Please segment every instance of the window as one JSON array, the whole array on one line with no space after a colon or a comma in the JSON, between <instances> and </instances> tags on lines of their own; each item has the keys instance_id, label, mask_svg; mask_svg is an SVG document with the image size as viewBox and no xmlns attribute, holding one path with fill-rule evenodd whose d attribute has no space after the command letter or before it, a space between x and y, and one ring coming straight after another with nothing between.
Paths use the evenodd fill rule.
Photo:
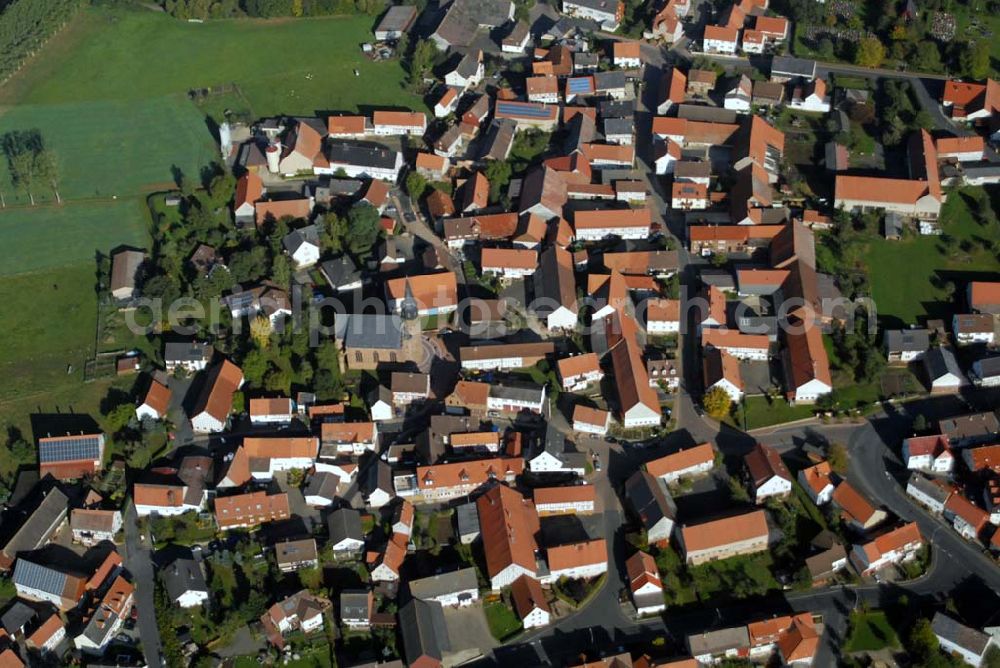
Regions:
<instances>
[{"instance_id":1,"label":"window","mask_svg":"<svg viewBox=\"0 0 1000 668\"><path fill-rule=\"evenodd\" d=\"M362 354L360 351L356 351L355 354L355 361L359 363L362 361Z\"/></svg>"},{"instance_id":2,"label":"window","mask_svg":"<svg viewBox=\"0 0 1000 668\"><path fill-rule=\"evenodd\" d=\"M378 352L373 352L372 354L374 363L378 364L380 360L379 361L379 356Z\"/></svg>"},{"instance_id":3,"label":"window","mask_svg":"<svg viewBox=\"0 0 1000 668\"><path fill-rule=\"evenodd\" d=\"M394 363L397 361L397 357L395 352L390 352L390 362Z\"/></svg>"}]
</instances>

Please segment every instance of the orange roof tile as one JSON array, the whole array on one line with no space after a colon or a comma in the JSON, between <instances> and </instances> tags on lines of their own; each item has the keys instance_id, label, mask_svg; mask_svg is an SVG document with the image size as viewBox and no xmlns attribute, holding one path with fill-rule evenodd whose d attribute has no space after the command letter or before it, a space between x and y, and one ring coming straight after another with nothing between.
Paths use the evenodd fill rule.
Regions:
<instances>
[{"instance_id":1,"label":"orange roof tile","mask_svg":"<svg viewBox=\"0 0 1000 668\"><path fill-rule=\"evenodd\" d=\"M583 424L603 427L607 425L611 413L607 411L578 404L574 407L573 418L573 422Z\"/></svg>"},{"instance_id":2,"label":"orange roof tile","mask_svg":"<svg viewBox=\"0 0 1000 668\"><path fill-rule=\"evenodd\" d=\"M714 463L715 452L711 444L706 442L690 448L684 449L646 463L646 469L652 476L659 477L681 471L706 463Z\"/></svg>"},{"instance_id":3,"label":"orange roof tile","mask_svg":"<svg viewBox=\"0 0 1000 668\"><path fill-rule=\"evenodd\" d=\"M592 485L568 485L568 486L536 488L533 493L533 500L536 507L546 505L566 503L596 502L596 488Z\"/></svg>"},{"instance_id":4,"label":"orange roof tile","mask_svg":"<svg viewBox=\"0 0 1000 668\"><path fill-rule=\"evenodd\" d=\"M850 520L854 520L863 525L867 523L876 512L876 508L849 483L845 480L838 485L833 494L832 500Z\"/></svg>"},{"instance_id":5,"label":"orange roof tile","mask_svg":"<svg viewBox=\"0 0 1000 668\"><path fill-rule=\"evenodd\" d=\"M607 544L605 538L547 548L546 555L550 571L557 571L607 562Z\"/></svg>"},{"instance_id":6,"label":"orange roof tile","mask_svg":"<svg viewBox=\"0 0 1000 668\"><path fill-rule=\"evenodd\" d=\"M366 129L367 119L365 116L355 115L353 116L330 116L327 120L327 124L328 134L333 135L353 135L364 134Z\"/></svg>"},{"instance_id":7,"label":"orange roof tile","mask_svg":"<svg viewBox=\"0 0 1000 668\"><path fill-rule=\"evenodd\" d=\"M235 200L235 207L238 208L246 203L253 204L259 200L263 194L263 182L260 176L254 171L248 171L238 179Z\"/></svg>"},{"instance_id":8,"label":"orange roof tile","mask_svg":"<svg viewBox=\"0 0 1000 668\"><path fill-rule=\"evenodd\" d=\"M153 379L142 403L150 407L162 416L166 414L169 407L169 404L172 394L169 388Z\"/></svg>"},{"instance_id":9,"label":"orange roof tile","mask_svg":"<svg viewBox=\"0 0 1000 668\"><path fill-rule=\"evenodd\" d=\"M573 377L579 375L600 371L600 366L598 356L594 353L586 353L558 359L557 365L560 378L564 379Z\"/></svg>"},{"instance_id":10,"label":"orange roof tile","mask_svg":"<svg viewBox=\"0 0 1000 668\"><path fill-rule=\"evenodd\" d=\"M535 553L537 549L536 535L539 530L539 522L533 503L523 498L518 492L502 484L489 490L476 501L488 577L493 577L512 564L517 564L532 573L536 572Z\"/></svg>"},{"instance_id":11,"label":"orange roof tile","mask_svg":"<svg viewBox=\"0 0 1000 668\"><path fill-rule=\"evenodd\" d=\"M714 548L763 536L767 536L769 532L765 513L761 510L757 510L721 519L708 521L700 524L682 527L681 532L684 548L687 553Z\"/></svg>"},{"instance_id":12,"label":"orange roof tile","mask_svg":"<svg viewBox=\"0 0 1000 668\"><path fill-rule=\"evenodd\" d=\"M314 437L245 437L243 443L243 447L250 458L316 458L318 450L318 440Z\"/></svg>"},{"instance_id":13,"label":"orange roof tile","mask_svg":"<svg viewBox=\"0 0 1000 668\"><path fill-rule=\"evenodd\" d=\"M484 271L488 268L532 269L538 266L538 254L536 250L518 249L483 248L481 252L481 265Z\"/></svg>"},{"instance_id":14,"label":"orange roof tile","mask_svg":"<svg viewBox=\"0 0 1000 668\"><path fill-rule=\"evenodd\" d=\"M517 615L522 619L529 614L536 608L540 609L546 612L551 612L541 586L537 580L526 575L522 575L511 584L511 595Z\"/></svg>"}]
</instances>

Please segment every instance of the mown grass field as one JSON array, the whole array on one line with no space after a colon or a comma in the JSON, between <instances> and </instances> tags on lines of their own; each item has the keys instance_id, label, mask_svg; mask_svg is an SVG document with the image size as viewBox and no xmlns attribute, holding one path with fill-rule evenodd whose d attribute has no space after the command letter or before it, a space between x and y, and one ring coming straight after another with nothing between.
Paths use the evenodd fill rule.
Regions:
<instances>
[{"instance_id":1,"label":"mown grass field","mask_svg":"<svg viewBox=\"0 0 1000 668\"><path fill-rule=\"evenodd\" d=\"M992 232L975 220L962 190L950 193L941 213L944 232L955 238L958 251L946 253L940 239L930 236L915 236L897 241L873 238L866 253L866 265L869 269L872 294L881 327L897 327L915 323L924 318L950 317L956 303L964 303L963 293L968 280L980 276L987 280L996 280L995 274L1000 271L1000 260L990 251L981 247L977 240L991 237ZM950 298L942 284L949 281L955 286L955 294ZM960 250L963 242L971 242L969 251Z\"/></svg>"},{"instance_id":2,"label":"mown grass field","mask_svg":"<svg viewBox=\"0 0 1000 668\"><path fill-rule=\"evenodd\" d=\"M65 206L43 206L13 209L0 213L0 253L5 259L0 266L0 276L45 271L72 266L84 265L92 278L86 287L92 290L96 253L108 254L111 249L120 245L129 245L141 248L148 247L147 215L140 200L128 200L83 202Z\"/></svg>"},{"instance_id":3,"label":"mown grass field","mask_svg":"<svg viewBox=\"0 0 1000 668\"><path fill-rule=\"evenodd\" d=\"M28 207L25 195L13 191L5 160L0 157L0 189L8 206L0 212L0 298L5 345L0 351L0 372L6 380L0 391L0 422L26 428L30 413L57 410L87 412L96 417L99 403L111 384L128 386L128 379L83 384L83 362L94 352L96 324L95 257L121 244L149 247L144 194L172 186L176 170L193 179L219 155L208 119L228 108L258 116L281 114L302 115L380 105L427 109L419 97L402 91L403 70L397 60L377 64L361 55L360 43L370 40L375 18L363 16L265 21L220 21L193 25L138 6L132 9L89 8L36 55L19 74L0 88L0 133L37 129L59 160L61 206L54 205L51 189L40 183L32 190L40 206ZM209 98L198 105L187 98L190 89L236 83L241 93ZM122 335L97 342L101 350L130 347L136 341Z\"/></svg>"}]
</instances>

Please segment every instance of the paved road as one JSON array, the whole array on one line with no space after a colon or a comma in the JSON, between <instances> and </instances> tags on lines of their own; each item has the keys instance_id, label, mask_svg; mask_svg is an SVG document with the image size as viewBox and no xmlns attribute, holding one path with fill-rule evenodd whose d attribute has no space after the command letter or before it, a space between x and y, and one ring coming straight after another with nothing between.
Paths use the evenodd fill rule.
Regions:
<instances>
[{"instance_id":1,"label":"paved road","mask_svg":"<svg viewBox=\"0 0 1000 668\"><path fill-rule=\"evenodd\" d=\"M137 628L139 632L142 647L147 663L151 666L157 667L161 665L161 643L155 611L155 576L151 551L148 547L150 538L146 535L144 543L140 538L138 517L130 499L124 519L126 555L126 567L133 576L136 588L135 603L138 610Z\"/></svg>"}]
</instances>

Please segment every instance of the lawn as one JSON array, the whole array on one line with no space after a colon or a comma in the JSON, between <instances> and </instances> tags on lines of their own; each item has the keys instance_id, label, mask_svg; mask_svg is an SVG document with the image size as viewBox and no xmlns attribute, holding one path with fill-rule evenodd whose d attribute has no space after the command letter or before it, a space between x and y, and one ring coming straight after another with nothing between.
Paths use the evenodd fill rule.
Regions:
<instances>
[{"instance_id":1,"label":"lawn","mask_svg":"<svg viewBox=\"0 0 1000 668\"><path fill-rule=\"evenodd\" d=\"M13 209L0 213L0 237L4 241L0 255L4 260L0 266L0 276L35 272L41 270L48 272L62 268L87 264L87 285L66 285L62 288L78 289L84 287L93 295L95 260L98 253L108 255L113 248L122 244L148 249L147 214L141 201L137 199L79 203L63 206L55 205ZM41 286L37 285L27 295L34 301ZM51 282L58 283L57 276L51 275ZM82 292L76 300L86 301ZM36 278L32 282L42 283L41 279Z\"/></svg>"},{"instance_id":2,"label":"lawn","mask_svg":"<svg viewBox=\"0 0 1000 668\"><path fill-rule=\"evenodd\" d=\"M864 265L869 269L873 301L882 327L896 327L914 323L925 318L947 318L954 309L955 299L960 297L967 281L976 274L987 273L986 280L996 280L990 273L1000 272L1000 263L994 254L979 245L977 238L993 238L993 232L976 221L965 197L967 190L950 191L941 213L944 232L955 239L955 251L946 251L940 238L915 236L896 241L877 238L869 243ZM949 280L959 294L949 296L946 284ZM967 252L961 249L962 243L971 243L972 248Z\"/></svg>"},{"instance_id":3,"label":"lawn","mask_svg":"<svg viewBox=\"0 0 1000 668\"><path fill-rule=\"evenodd\" d=\"M852 612L850 620L851 630L844 647L844 652L871 651L876 651L886 648L899 648L900 644L895 632L888 620L884 612L878 611L866 612Z\"/></svg>"},{"instance_id":4,"label":"lawn","mask_svg":"<svg viewBox=\"0 0 1000 668\"><path fill-rule=\"evenodd\" d=\"M745 401L737 406L731 422L740 429L750 430L812 417L815 407L811 405L801 405L793 406L781 398L770 400L764 396L745 397Z\"/></svg>"},{"instance_id":5,"label":"lawn","mask_svg":"<svg viewBox=\"0 0 1000 668\"><path fill-rule=\"evenodd\" d=\"M504 641L519 632L522 628L521 623L511 608L502 601L485 604L483 608L489 628L492 634L497 640Z\"/></svg>"}]
</instances>

